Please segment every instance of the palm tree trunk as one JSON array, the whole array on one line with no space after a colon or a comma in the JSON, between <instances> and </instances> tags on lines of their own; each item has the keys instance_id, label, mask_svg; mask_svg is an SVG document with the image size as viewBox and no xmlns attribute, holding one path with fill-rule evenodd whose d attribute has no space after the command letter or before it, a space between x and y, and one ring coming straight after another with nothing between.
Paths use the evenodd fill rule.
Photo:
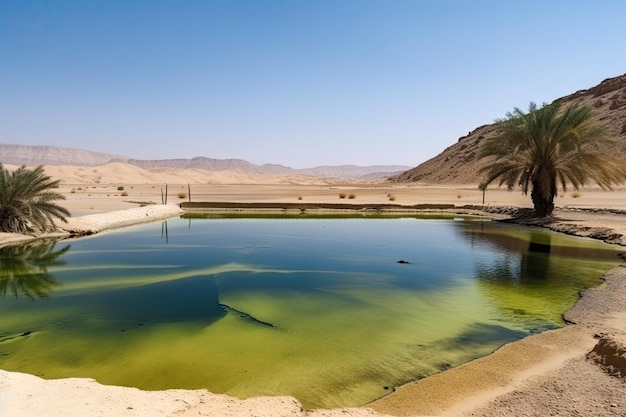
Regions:
<instances>
[{"instance_id":1,"label":"palm tree trunk","mask_svg":"<svg viewBox=\"0 0 626 417\"><path fill-rule=\"evenodd\" d=\"M554 203L554 198L556 195L556 185L548 184L544 181L534 180L531 195L535 211L536 217L546 217L551 216L555 208Z\"/></svg>"}]
</instances>

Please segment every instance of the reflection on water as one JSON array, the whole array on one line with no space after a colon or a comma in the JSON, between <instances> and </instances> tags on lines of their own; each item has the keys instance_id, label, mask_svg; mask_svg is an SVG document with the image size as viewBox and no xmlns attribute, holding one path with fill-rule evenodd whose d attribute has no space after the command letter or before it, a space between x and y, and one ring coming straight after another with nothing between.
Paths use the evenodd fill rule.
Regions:
<instances>
[{"instance_id":1,"label":"reflection on water","mask_svg":"<svg viewBox=\"0 0 626 417\"><path fill-rule=\"evenodd\" d=\"M432 220L404 219L211 219L181 219L76 241L60 250L30 246L12 248L2 256L2 272L3 294L20 295L0 299L0 367L54 378L74 376L93 377L104 383L134 386L146 389L201 388L242 397L261 395L294 395L308 407L358 406L388 393L388 388L452 367L490 352L505 343L537 331L562 325L561 314L575 301L579 290L598 284L601 273L617 264L616 250L609 245L558 235L547 231L483 222L446 219ZM49 297L36 304L29 300L45 294ZM38 274L46 277L33 280L39 287L27 281Z\"/></svg>"},{"instance_id":2,"label":"reflection on water","mask_svg":"<svg viewBox=\"0 0 626 417\"><path fill-rule=\"evenodd\" d=\"M55 251L55 241L40 240L20 245L0 248L0 293L4 298L8 294L16 297L26 297L32 300L39 298L47 298L60 283L48 271L49 267L59 266L65 264L58 259L70 249L69 245Z\"/></svg>"},{"instance_id":3,"label":"reflection on water","mask_svg":"<svg viewBox=\"0 0 626 417\"><path fill-rule=\"evenodd\" d=\"M600 276L606 264L613 264L620 249L582 239L574 239L540 229L523 227L510 227L499 224L486 224L482 222L469 222L461 225L458 229L466 241L493 249L492 256L489 260L475 260L475 267L477 282L484 292L508 319L516 321L536 321L537 327L531 331L538 331L562 325L562 313L572 305L578 297L579 292L570 289L588 287L588 276Z\"/></svg>"}]
</instances>

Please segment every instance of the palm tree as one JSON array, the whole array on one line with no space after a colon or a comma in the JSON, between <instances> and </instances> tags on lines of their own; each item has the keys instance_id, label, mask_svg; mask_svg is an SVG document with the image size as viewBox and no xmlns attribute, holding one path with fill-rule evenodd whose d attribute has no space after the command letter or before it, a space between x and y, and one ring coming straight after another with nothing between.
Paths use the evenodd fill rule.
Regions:
<instances>
[{"instance_id":1,"label":"palm tree","mask_svg":"<svg viewBox=\"0 0 626 417\"><path fill-rule=\"evenodd\" d=\"M50 190L58 188L60 180L52 181L50 177L45 174L42 165L31 170L23 166L11 172L0 164L0 231L22 233L49 231L56 229L54 218L67 222L66 217L71 215L68 210L55 204L55 200L66 199L63 195Z\"/></svg>"},{"instance_id":2,"label":"palm tree","mask_svg":"<svg viewBox=\"0 0 626 417\"><path fill-rule=\"evenodd\" d=\"M536 217L544 217L552 215L558 184L565 192L570 185L577 190L593 181L604 189L611 189L612 185L622 183L626 178L623 161L619 161L609 155L616 145L608 126L597 121L591 108L577 104L572 104L562 109L559 103L555 103L538 108L535 103L530 103L528 114L517 108L504 119L497 120L498 128L497 134L484 140L479 153L479 158L494 157L491 161L480 170L488 175L484 182L485 186L499 178L499 186L506 185L510 191L516 185L521 186L522 192L527 195L530 187Z\"/></svg>"}]
</instances>

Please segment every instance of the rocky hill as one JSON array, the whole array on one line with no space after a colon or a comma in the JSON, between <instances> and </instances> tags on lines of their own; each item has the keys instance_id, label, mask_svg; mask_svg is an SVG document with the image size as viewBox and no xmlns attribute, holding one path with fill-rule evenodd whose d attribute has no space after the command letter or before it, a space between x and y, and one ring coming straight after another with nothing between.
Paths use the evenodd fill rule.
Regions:
<instances>
[{"instance_id":1,"label":"rocky hill","mask_svg":"<svg viewBox=\"0 0 626 417\"><path fill-rule=\"evenodd\" d=\"M240 171L264 174L287 175L304 175L325 178L366 179L374 179L387 178L405 171L410 167L401 165L383 166L360 166L352 165L330 166L322 166L310 168L296 169L281 165L273 164L257 165L241 159L217 159L202 157L186 159L141 160L118 155L52 146L34 146L7 144L0 144L0 162L8 165L45 166L96 166L114 162L123 162L146 169L159 168L194 169L201 169L209 171Z\"/></svg>"},{"instance_id":2,"label":"rocky hill","mask_svg":"<svg viewBox=\"0 0 626 417\"><path fill-rule=\"evenodd\" d=\"M215 159L203 157L197 157L190 159L145 160L130 159L126 162L146 169L164 167L186 169L191 168L204 169L212 171L223 170L237 170L267 174L284 175L306 175L327 178L372 179L386 178L405 171L408 167L400 165L384 166L379 165L366 167L353 165L327 166L321 166L310 168L296 169L281 165L273 164L256 165L242 159Z\"/></svg>"},{"instance_id":3,"label":"rocky hill","mask_svg":"<svg viewBox=\"0 0 626 417\"><path fill-rule=\"evenodd\" d=\"M412 169L390 178L391 182L417 182L429 184L478 184L482 181L478 171L486 163L477 159L478 150L482 140L495 132L495 124L480 126L466 136L459 138L457 143L445 149L442 153ZM626 162L626 74L617 77L606 79L596 86L585 90L581 90L556 100L564 105L571 103L579 103L591 106L595 109L598 118L611 126L622 145L619 149L608 149L607 152L621 154ZM525 104L519 106L525 111ZM504 109L503 114L508 111L513 109Z\"/></svg>"},{"instance_id":4,"label":"rocky hill","mask_svg":"<svg viewBox=\"0 0 626 417\"><path fill-rule=\"evenodd\" d=\"M5 144L0 144L0 160L3 164L32 166L43 165L65 165L88 166L102 165L114 161L126 161L128 158L118 155L75 149L71 149L53 146L36 146Z\"/></svg>"}]
</instances>

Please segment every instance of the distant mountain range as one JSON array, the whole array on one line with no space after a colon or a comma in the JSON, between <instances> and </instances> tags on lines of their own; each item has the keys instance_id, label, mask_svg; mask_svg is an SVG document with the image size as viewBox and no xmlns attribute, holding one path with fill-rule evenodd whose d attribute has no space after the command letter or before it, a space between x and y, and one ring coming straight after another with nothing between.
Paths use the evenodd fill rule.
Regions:
<instances>
[{"instance_id":1,"label":"distant mountain range","mask_svg":"<svg viewBox=\"0 0 626 417\"><path fill-rule=\"evenodd\" d=\"M445 149L442 153L410 170L389 179L394 182L418 182L426 184L478 184L483 181L478 171L486 162L477 158L478 149L482 140L495 132L495 123L478 127L466 136L459 138L457 143ZM604 80L597 86L584 90L580 90L572 94L555 100L563 105L571 103L578 103L590 106L595 109L597 118L611 126L618 139L619 146L614 149L607 149L606 152L615 155L622 156L626 164L626 74ZM525 111L529 103L520 103L518 107ZM503 118L507 111L514 109L503 109Z\"/></svg>"},{"instance_id":2,"label":"distant mountain range","mask_svg":"<svg viewBox=\"0 0 626 417\"><path fill-rule=\"evenodd\" d=\"M305 175L319 177L354 179L374 179L387 178L405 171L410 168L409 166L397 165L358 166L354 165L328 166L320 166L311 168L297 169L275 164L256 165L248 161L240 159L215 159L204 157L186 159L141 160L119 155L53 146L36 146L9 144L0 144L0 162L5 164L34 166L41 165L95 166L115 162L123 162L146 169L166 167L173 168L192 168L213 171L235 170L267 174L286 175Z\"/></svg>"}]
</instances>

